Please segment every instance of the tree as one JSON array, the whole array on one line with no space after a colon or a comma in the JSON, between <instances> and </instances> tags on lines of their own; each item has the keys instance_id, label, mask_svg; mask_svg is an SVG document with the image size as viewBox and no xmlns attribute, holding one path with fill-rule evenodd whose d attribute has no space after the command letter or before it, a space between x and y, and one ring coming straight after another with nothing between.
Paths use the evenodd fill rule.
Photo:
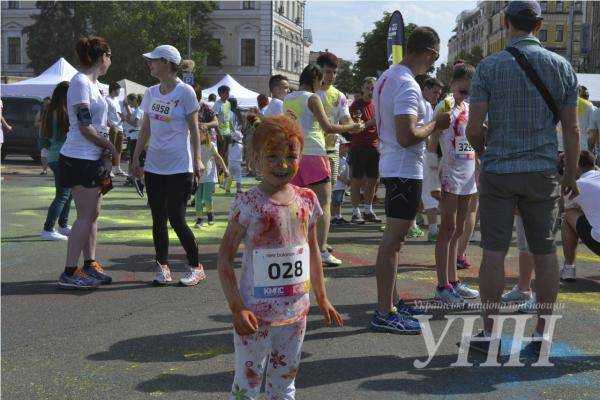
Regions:
<instances>
[{"instance_id":1,"label":"tree","mask_svg":"<svg viewBox=\"0 0 600 400\"><path fill-rule=\"evenodd\" d=\"M202 72L203 61L209 52L218 60L222 59L221 47L205 30L210 12L215 8L215 2L168 2L164 1L122 2L111 1L93 2L71 2L72 14L70 19L66 19L62 22L54 20L56 14L46 13L46 19L39 17L30 30L30 43L27 50L32 60L45 51L44 59L38 63L40 70L47 67L60 56L71 55L70 61L74 59L74 45L77 37L83 34L92 34L106 38L111 48L112 55L112 65L103 81L114 81L126 78L145 84L155 83L155 79L150 76L148 69L141 55L161 44L171 44L180 50L183 58L187 58L188 18L191 13L192 21L190 33L193 53L191 57L196 63L195 75L198 79ZM62 36L63 42L61 47L55 48L46 39L47 25L57 30L70 26L69 22L74 26L72 34ZM59 2L51 2L51 8L58 8ZM46 7L47 2L38 2L38 7Z\"/></svg>"},{"instance_id":2,"label":"tree","mask_svg":"<svg viewBox=\"0 0 600 400\"><path fill-rule=\"evenodd\" d=\"M388 68L387 55L387 38L389 21L392 13L384 12L383 18L375 23L375 28L371 31L362 34L362 41L356 43L358 59L353 68L355 87L360 87L363 79L368 76L376 77ZM405 26L405 40L408 40L412 32L417 26L411 23Z\"/></svg>"},{"instance_id":3,"label":"tree","mask_svg":"<svg viewBox=\"0 0 600 400\"><path fill-rule=\"evenodd\" d=\"M335 87L344 93L355 93L357 92L355 84L354 77L352 69L352 63L343 59L338 69L338 73L335 80L334 85Z\"/></svg>"},{"instance_id":4,"label":"tree","mask_svg":"<svg viewBox=\"0 0 600 400\"><path fill-rule=\"evenodd\" d=\"M61 57L63 57L72 64L77 62L77 58L74 49L74 44L83 31L83 25L78 23L74 16L74 2L44 1L38 1L35 6L40 9L40 13L36 15L31 16L35 22L31 25L23 29L23 32L28 35L27 52L30 61L29 65L37 75L46 69Z\"/></svg>"}]
</instances>

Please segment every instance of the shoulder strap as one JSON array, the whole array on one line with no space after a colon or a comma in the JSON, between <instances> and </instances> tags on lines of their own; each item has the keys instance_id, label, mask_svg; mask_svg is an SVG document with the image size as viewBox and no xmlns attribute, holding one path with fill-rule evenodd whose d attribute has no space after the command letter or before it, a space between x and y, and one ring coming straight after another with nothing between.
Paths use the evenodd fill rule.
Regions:
<instances>
[{"instance_id":1,"label":"shoulder strap","mask_svg":"<svg viewBox=\"0 0 600 400\"><path fill-rule=\"evenodd\" d=\"M510 46L505 49L507 51L513 56L532 84L536 87L541 96L553 114L555 125L560 121L560 111L554 99L545 85L535 70L524 55L515 47Z\"/></svg>"}]
</instances>

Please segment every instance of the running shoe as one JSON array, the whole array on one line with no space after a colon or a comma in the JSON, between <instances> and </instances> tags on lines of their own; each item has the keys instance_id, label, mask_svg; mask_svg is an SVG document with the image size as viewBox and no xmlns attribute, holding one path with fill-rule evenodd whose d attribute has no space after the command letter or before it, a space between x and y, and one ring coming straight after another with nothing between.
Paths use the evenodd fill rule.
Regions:
<instances>
[{"instance_id":1,"label":"running shoe","mask_svg":"<svg viewBox=\"0 0 600 400\"><path fill-rule=\"evenodd\" d=\"M479 291L476 290L469 287L466 283L458 281L455 286L453 285L455 292L459 294L463 299L474 299L478 297L479 297Z\"/></svg>"},{"instance_id":2,"label":"running shoe","mask_svg":"<svg viewBox=\"0 0 600 400\"><path fill-rule=\"evenodd\" d=\"M57 283L60 288L67 289L96 289L100 284L100 282L92 277L84 273L81 269L77 268L73 275L70 275L65 272L61 274Z\"/></svg>"},{"instance_id":3,"label":"running shoe","mask_svg":"<svg viewBox=\"0 0 600 400\"><path fill-rule=\"evenodd\" d=\"M125 172L119 167L119 168L114 169L114 171L113 171L116 176L123 176L128 177L128 174Z\"/></svg>"},{"instance_id":4,"label":"running shoe","mask_svg":"<svg viewBox=\"0 0 600 400\"><path fill-rule=\"evenodd\" d=\"M343 225L349 224L350 222L343 217L339 218L338 219L338 224Z\"/></svg>"},{"instance_id":5,"label":"running shoe","mask_svg":"<svg viewBox=\"0 0 600 400\"><path fill-rule=\"evenodd\" d=\"M334 256L328 251L323 251L321 254L323 266L330 267L338 266L342 264L342 261L338 259Z\"/></svg>"},{"instance_id":6,"label":"running shoe","mask_svg":"<svg viewBox=\"0 0 600 400\"><path fill-rule=\"evenodd\" d=\"M417 226L421 226L424 225L424 220L423 215L419 213L416 217L416 222Z\"/></svg>"},{"instance_id":7,"label":"running shoe","mask_svg":"<svg viewBox=\"0 0 600 400\"><path fill-rule=\"evenodd\" d=\"M401 299L394 306L395 310L399 313L408 316L423 315L426 313L422 310L414 307L406 303Z\"/></svg>"},{"instance_id":8,"label":"running shoe","mask_svg":"<svg viewBox=\"0 0 600 400\"><path fill-rule=\"evenodd\" d=\"M58 232L63 235L68 237L69 235L70 237L71 230L71 226L70 226L66 225L68 226L58 228Z\"/></svg>"},{"instance_id":9,"label":"running shoe","mask_svg":"<svg viewBox=\"0 0 600 400\"><path fill-rule=\"evenodd\" d=\"M204 222L202 218L197 218L195 225L195 228L202 228L204 226Z\"/></svg>"},{"instance_id":10,"label":"running shoe","mask_svg":"<svg viewBox=\"0 0 600 400\"><path fill-rule=\"evenodd\" d=\"M328 252L332 253L334 249L333 248L331 245L327 244L325 247Z\"/></svg>"},{"instance_id":11,"label":"running shoe","mask_svg":"<svg viewBox=\"0 0 600 400\"><path fill-rule=\"evenodd\" d=\"M457 257L456 266L457 269L461 270L463 269L467 269L471 267L471 265L466 257L465 255Z\"/></svg>"},{"instance_id":12,"label":"running shoe","mask_svg":"<svg viewBox=\"0 0 600 400\"><path fill-rule=\"evenodd\" d=\"M338 218L334 218L336 217L332 218L331 217L330 224L332 225L336 225L340 224L338 222Z\"/></svg>"},{"instance_id":13,"label":"running shoe","mask_svg":"<svg viewBox=\"0 0 600 400\"><path fill-rule=\"evenodd\" d=\"M560 270L560 280L567 282L572 282L576 281L576 268L575 266L563 265L563 266Z\"/></svg>"},{"instance_id":14,"label":"running shoe","mask_svg":"<svg viewBox=\"0 0 600 400\"><path fill-rule=\"evenodd\" d=\"M427 238L429 242L437 242L438 234L438 232L436 231L428 231L428 233Z\"/></svg>"},{"instance_id":15,"label":"running shoe","mask_svg":"<svg viewBox=\"0 0 600 400\"><path fill-rule=\"evenodd\" d=\"M134 179L133 181L136 191L139 196L143 198L144 196L144 185L142 180L140 179Z\"/></svg>"},{"instance_id":16,"label":"running shoe","mask_svg":"<svg viewBox=\"0 0 600 400\"><path fill-rule=\"evenodd\" d=\"M160 263L156 262L155 268L156 274L154 278L152 283L155 285L165 285L171 282L172 282L171 273L170 268L166 265L161 265Z\"/></svg>"},{"instance_id":17,"label":"running shoe","mask_svg":"<svg viewBox=\"0 0 600 400\"><path fill-rule=\"evenodd\" d=\"M419 321L405 315L395 312L391 312L384 316L376 310L370 325L371 328L378 331L395 333L406 334L421 334L421 329Z\"/></svg>"},{"instance_id":18,"label":"running shoe","mask_svg":"<svg viewBox=\"0 0 600 400\"><path fill-rule=\"evenodd\" d=\"M472 338L478 340L470 340L470 350L472 350L482 354L487 355L490 349L490 345L492 344L493 339L490 337L485 335L484 331L480 331L480 332ZM498 342L498 356L500 355L501 345L501 339L496 339ZM460 346L460 343L457 344Z\"/></svg>"},{"instance_id":19,"label":"running shoe","mask_svg":"<svg viewBox=\"0 0 600 400\"><path fill-rule=\"evenodd\" d=\"M54 241L68 241L68 237L54 230L50 231L43 230L40 235L43 240Z\"/></svg>"},{"instance_id":20,"label":"running shoe","mask_svg":"<svg viewBox=\"0 0 600 400\"><path fill-rule=\"evenodd\" d=\"M83 267L83 272L98 281L102 284L108 284L112 283L112 278L106 274L101 264L96 261L94 261L89 264Z\"/></svg>"},{"instance_id":21,"label":"running shoe","mask_svg":"<svg viewBox=\"0 0 600 400\"><path fill-rule=\"evenodd\" d=\"M529 300L522 304L518 306L517 311L517 312L525 314L536 314L538 310L538 306L537 299L535 292L532 292L531 298Z\"/></svg>"},{"instance_id":22,"label":"running shoe","mask_svg":"<svg viewBox=\"0 0 600 400\"><path fill-rule=\"evenodd\" d=\"M193 286L206 279L206 276L202 265L200 263L200 267L194 268L190 267L188 272L180 279L179 283L184 286Z\"/></svg>"},{"instance_id":23,"label":"running shoe","mask_svg":"<svg viewBox=\"0 0 600 400\"><path fill-rule=\"evenodd\" d=\"M548 349L550 350L551 346L551 342L545 339L541 335L534 333L531 337L532 341L527 344L522 350L522 354L527 357L535 357L535 358L539 357L541 350L543 344L548 343Z\"/></svg>"},{"instance_id":24,"label":"running shoe","mask_svg":"<svg viewBox=\"0 0 600 400\"><path fill-rule=\"evenodd\" d=\"M377 217L375 213L369 213L365 212L364 214L363 212L363 217L364 221L372 223L381 223L382 221L381 219Z\"/></svg>"},{"instance_id":25,"label":"running shoe","mask_svg":"<svg viewBox=\"0 0 600 400\"><path fill-rule=\"evenodd\" d=\"M415 238L422 237L424 236L424 232L417 226L414 226L410 228L407 235L408 238Z\"/></svg>"},{"instance_id":26,"label":"running shoe","mask_svg":"<svg viewBox=\"0 0 600 400\"><path fill-rule=\"evenodd\" d=\"M214 224L214 217L213 213L207 213L207 222L209 226L215 225Z\"/></svg>"},{"instance_id":27,"label":"running shoe","mask_svg":"<svg viewBox=\"0 0 600 400\"><path fill-rule=\"evenodd\" d=\"M441 289L436 288L434 294L434 299L444 303L459 307L459 308L463 307L467 304L466 300L457 293L454 289L446 288Z\"/></svg>"},{"instance_id":28,"label":"running shoe","mask_svg":"<svg viewBox=\"0 0 600 400\"><path fill-rule=\"evenodd\" d=\"M531 299L531 295L530 291L521 291L516 284L511 290L507 292L502 295L502 302L508 303L515 302L526 302Z\"/></svg>"},{"instance_id":29,"label":"running shoe","mask_svg":"<svg viewBox=\"0 0 600 400\"><path fill-rule=\"evenodd\" d=\"M365 220L364 220L362 215L360 214L353 214L351 218L351 223L356 224L361 224L359 225L365 224Z\"/></svg>"}]
</instances>

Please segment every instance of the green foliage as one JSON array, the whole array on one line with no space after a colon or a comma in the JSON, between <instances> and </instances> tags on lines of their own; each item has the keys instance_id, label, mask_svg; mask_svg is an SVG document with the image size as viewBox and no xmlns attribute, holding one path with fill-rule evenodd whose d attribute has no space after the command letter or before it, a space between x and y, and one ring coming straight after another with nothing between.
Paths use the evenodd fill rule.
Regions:
<instances>
[{"instance_id":1,"label":"green foliage","mask_svg":"<svg viewBox=\"0 0 600 400\"><path fill-rule=\"evenodd\" d=\"M355 87L360 87L363 79L368 76L378 77L378 73L385 71L388 67L387 58L387 34L389 22L392 13L384 12L383 18L375 23L375 27L372 31L363 33L362 37L362 41L356 43L358 57L358 61L354 64L353 68ZM405 40L408 40L412 32L417 26L411 23L405 26Z\"/></svg>"},{"instance_id":2,"label":"green foliage","mask_svg":"<svg viewBox=\"0 0 600 400\"><path fill-rule=\"evenodd\" d=\"M352 64L348 61L342 61L338 69L338 73L335 81L334 86L341 91L346 94L353 93L357 92L355 85L354 77L352 69Z\"/></svg>"},{"instance_id":3,"label":"green foliage","mask_svg":"<svg viewBox=\"0 0 600 400\"><path fill-rule=\"evenodd\" d=\"M216 7L214 2L151 1L129 2L106 1L90 2L73 2L68 5L58 2L38 2L38 7L42 8L42 14L30 28L30 42L28 46L28 53L36 72L40 72L61 56L68 55L68 61L75 61L74 49L76 38L83 34L91 34L101 36L108 40L112 53L112 65L103 81L115 81L125 78L147 85L155 82L148 72L148 68L140 55L161 44L171 44L180 50L183 58L187 58L188 36L188 17L191 12L191 36L192 58L196 64L195 74L198 79L201 75L205 57L209 52L218 59L222 59L221 48L205 30L211 11ZM58 34L62 45L54 47L48 40L47 31L51 29L68 32ZM64 15L64 9L71 10L70 18ZM57 25L66 29L56 29ZM63 11L61 15L57 10Z\"/></svg>"}]
</instances>

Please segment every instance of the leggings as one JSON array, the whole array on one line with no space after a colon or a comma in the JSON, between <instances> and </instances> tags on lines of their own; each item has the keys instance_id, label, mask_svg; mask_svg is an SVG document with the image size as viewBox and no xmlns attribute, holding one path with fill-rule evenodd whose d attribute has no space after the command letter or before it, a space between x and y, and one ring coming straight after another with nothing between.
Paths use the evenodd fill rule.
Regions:
<instances>
[{"instance_id":1,"label":"leggings","mask_svg":"<svg viewBox=\"0 0 600 400\"><path fill-rule=\"evenodd\" d=\"M195 196L195 205L196 213L198 218L202 217L204 207L206 207L206 211L209 213L213 212L213 192L215 187L215 183L211 182L205 182L199 184Z\"/></svg>"},{"instance_id":2,"label":"leggings","mask_svg":"<svg viewBox=\"0 0 600 400\"><path fill-rule=\"evenodd\" d=\"M185 250L190 267L195 267L199 265L198 247L193 233L187 224L185 219L187 203L191 195L194 177L192 173L183 173L168 175L163 175L146 172L145 177L146 188L153 221L153 239L156 255L156 260L162 265L168 264L169 238L167 224L167 218L179 239L181 244Z\"/></svg>"}]
</instances>

